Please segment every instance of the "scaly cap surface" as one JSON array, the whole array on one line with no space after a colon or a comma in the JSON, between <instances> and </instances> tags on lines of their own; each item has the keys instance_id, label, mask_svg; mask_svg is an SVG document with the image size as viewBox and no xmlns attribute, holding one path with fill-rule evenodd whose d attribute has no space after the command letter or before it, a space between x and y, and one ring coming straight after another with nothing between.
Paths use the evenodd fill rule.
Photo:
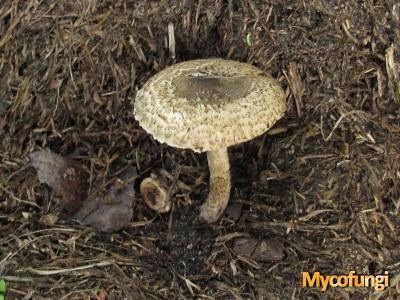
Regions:
<instances>
[{"instance_id":1,"label":"scaly cap surface","mask_svg":"<svg viewBox=\"0 0 400 300\"><path fill-rule=\"evenodd\" d=\"M168 67L149 79L136 96L134 114L136 119L144 129L160 142L179 148L189 148L197 152L209 151L227 147L244 142L262 134L270 128L285 113L285 96L284 92L276 80L269 76L264 74L262 70L248 64L222 59L200 59L179 63Z\"/></svg>"}]
</instances>

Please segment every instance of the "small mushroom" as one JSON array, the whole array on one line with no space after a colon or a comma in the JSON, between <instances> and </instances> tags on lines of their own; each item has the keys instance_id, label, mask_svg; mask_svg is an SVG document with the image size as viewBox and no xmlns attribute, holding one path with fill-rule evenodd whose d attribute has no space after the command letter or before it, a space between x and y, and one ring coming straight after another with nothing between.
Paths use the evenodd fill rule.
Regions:
<instances>
[{"instance_id":1,"label":"small mushroom","mask_svg":"<svg viewBox=\"0 0 400 300\"><path fill-rule=\"evenodd\" d=\"M234 61L219 59L199 59L176 64L163 70L151 78L136 95L134 115L136 119L144 129L160 142L179 148L189 148L196 152L206 152L210 171L210 191L207 199L200 209L200 216L209 223L217 221L225 209L229 201L231 185L229 160L227 148L254 138L264 133L284 114L286 107L285 94L277 81L254 66Z\"/></svg>"},{"instance_id":2,"label":"small mushroom","mask_svg":"<svg viewBox=\"0 0 400 300\"><path fill-rule=\"evenodd\" d=\"M148 177L143 180L140 184L140 191L147 206L156 211L160 213L165 213L169 211L171 207L171 203L170 198L167 187L164 181L153 176L152 177Z\"/></svg>"}]
</instances>

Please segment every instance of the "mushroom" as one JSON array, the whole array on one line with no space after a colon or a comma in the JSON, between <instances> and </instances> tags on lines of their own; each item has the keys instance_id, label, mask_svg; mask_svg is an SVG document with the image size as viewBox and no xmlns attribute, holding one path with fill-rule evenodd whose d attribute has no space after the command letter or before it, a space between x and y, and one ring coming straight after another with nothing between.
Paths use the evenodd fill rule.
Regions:
<instances>
[{"instance_id":1,"label":"mushroom","mask_svg":"<svg viewBox=\"0 0 400 300\"><path fill-rule=\"evenodd\" d=\"M199 59L176 64L163 70L151 78L139 91L136 96L134 112L135 118L144 130L152 135L157 141L179 148L189 148L196 152L206 152L210 171L210 192L205 202L200 209L200 217L209 223L217 221L224 211L229 201L231 186L229 158L227 148L254 138L264 133L284 114L286 107L285 94L277 81L252 65L229 60L217 59Z\"/></svg>"}]
</instances>

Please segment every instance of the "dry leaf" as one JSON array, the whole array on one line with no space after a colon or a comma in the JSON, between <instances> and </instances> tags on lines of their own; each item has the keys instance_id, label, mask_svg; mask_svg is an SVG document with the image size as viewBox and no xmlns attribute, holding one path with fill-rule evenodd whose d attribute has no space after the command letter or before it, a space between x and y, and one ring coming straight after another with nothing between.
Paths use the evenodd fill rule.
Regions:
<instances>
[{"instance_id":1,"label":"dry leaf","mask_svg":"<svg viewBox=\"0 0 400 300\"><path fill-rule=\"evenodd\" d=\"M233 250L239 255L245 256L247 257L251 257L256 247L258 242L256 239L252 238L242 237L244 238L239 238L234 241L233 246Z\"/></svg>"},{"instance_id":2,"label":"dry leaf","mask_svg":"<svg viewBox=\"0 0 400 300\"><path fill-rule=\"evenodd\" d=\"M121 175L122 179L121 179L111 186L107 194L103 197L96 197L95 199L85 202L82 208L75 214L75 218L86 225L92 226L103 232L113 232L121 229L131 222L133 212L133 208L132 206L135 199L135 192L133 182L132 182L137 176L136 170L134 168L130 168Z\"/></svg>"},{"instance_id":3,"label":"dry leaf","mask_svg":"<svg viewBox=\"0 0 400 300\"><path fill-rule=\"evenodd\" d=\"M262 240L260 241L254 238L243 237L235 240L233 246L234 251L238 254L246 257L250 257L257 261L269 261L269 262L282 260L284 256L284 248L282 243L278 239Z\"/></svg>"},{"instance_id":4,"label":"dry leaf","mask_svg":"<svg viewBox=\"0 0 400 300\"><path fill-rule=\"evenodd\" d=\"M279 240L275 239L270 239L272 240L263 240L259 243L258 244L252 256L252 258L258 261L279 261L283 259L284 257L284 249L283 245Z\"/></svg>"},{"instance_id":5,"label":"dry leaf","mask_svg":"<svg viewBox=\"0 0 400 300\"><path fill-rule=\"evenodd\" d=\"M119 230L128 224L131 220L133 212L132 204L135 198L135 192L133 186L129 186L124 191L117 195L113 196L106 195L105 197L98 197L90 201L87 201L81 209L76 213L75 218L83 223L83 224L92 226L104 232L110 232Z\"/></svg>"},{"instance_id":6,"label":"dry leaf","mask_svg":"<svg viewBox=\"0 0 400 300\"><path fill-rule=\"evenodd\" d=\"M36 169L39 180L41 183L45 183L52 187L55 193L60 195L62 199L61 205L69 211L74 212L78 210L87 196L87 182L85 174L82 169L71 160L62 157L52 152L42 150L37 152L32 153L28 156L30 160L29 164Z\"/></svg>"}]
</instances>

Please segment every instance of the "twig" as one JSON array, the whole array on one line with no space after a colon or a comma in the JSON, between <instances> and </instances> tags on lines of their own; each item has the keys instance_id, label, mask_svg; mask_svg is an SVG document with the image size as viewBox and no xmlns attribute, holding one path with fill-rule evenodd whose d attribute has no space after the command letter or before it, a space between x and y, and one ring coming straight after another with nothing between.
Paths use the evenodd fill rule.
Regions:
<instances>
[{"instance_id":1,"label":"twig","mask_svg":"<svg viewBox=\"0 0 400 300\"><path fill-rule=\"evenodd\" d=\"M107 260L100 262L96 263L77 267L73 268L60 269L56 270L43 270L31 268L27 268L26 271L39 275L45 275L43 276L59 274L63 274L71 272L89 269L96 267L100 267L112 265L114 262L114 260Z\"/></svg>"}]
</instances>

